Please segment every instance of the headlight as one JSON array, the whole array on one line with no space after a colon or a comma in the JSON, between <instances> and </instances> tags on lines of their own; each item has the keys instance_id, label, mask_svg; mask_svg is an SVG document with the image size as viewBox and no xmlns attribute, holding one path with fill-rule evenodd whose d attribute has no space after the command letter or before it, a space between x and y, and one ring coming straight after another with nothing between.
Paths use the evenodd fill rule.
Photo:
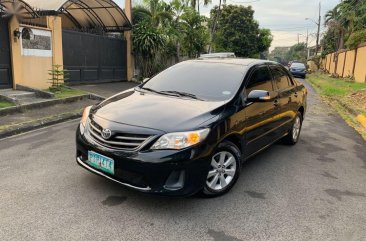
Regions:
<instances>
[{"instance_id":1,"label":"headlight","mask_svg":"<svg viewBox=\"0 0 366 241\"><path fill-rule=\"evenodd\" d=\"M158 139L152 147L151 149L175 149L177 150L185 148L199 143L206 139L210 131L210 129L203 129L201 130L186 132L169 133L164 135Z\"/></svg>"},{"instance_id":2,"label":"headlight","mask_svg":"<svg viewBox=\"0 0 366 241\"><path fill-rule=\"evenodd\" d=\"M89 114L92 106L89 106L84 109L80 123L80 131L83 136L85 129Z\"/></svg>"}]
</instances>

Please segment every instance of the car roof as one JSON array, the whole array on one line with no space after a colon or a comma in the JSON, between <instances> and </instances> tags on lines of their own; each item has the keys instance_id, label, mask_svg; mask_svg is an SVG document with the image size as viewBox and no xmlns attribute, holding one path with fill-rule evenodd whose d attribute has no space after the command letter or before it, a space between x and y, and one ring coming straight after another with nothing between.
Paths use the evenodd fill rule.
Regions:
<instances>
[{"instance_id":1,"label":"car roof","mask_svg":"<svg viewBox=\"0 0 366 241\"><path fill-rule=\"evenodd\" d=\"M279 65L279 63L271 61L265 60L256 59L244 58L211 58L207 59L203 59L189 60L185 62L192 62L192 63L196 62L215 63L220 64L218 63L227 64L238 65L247 67L255 65L268 63L275 64Z\"/></svg>"}]
</instances>

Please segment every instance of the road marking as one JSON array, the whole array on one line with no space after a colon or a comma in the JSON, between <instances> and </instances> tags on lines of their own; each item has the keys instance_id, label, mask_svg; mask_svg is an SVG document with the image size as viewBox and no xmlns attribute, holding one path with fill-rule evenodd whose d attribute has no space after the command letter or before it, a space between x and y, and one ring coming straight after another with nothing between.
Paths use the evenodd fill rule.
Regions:
<instances>
[{"instance_id":1,"label":"road marking","mask_svg":"<svg viewBox=\"0 0 366 241\"><path fill-rule=\"evenodd\" d=\"M357 119L366 129L366 117L361 114L360 113L357 117Z\"/></svg>"}]
</instances>

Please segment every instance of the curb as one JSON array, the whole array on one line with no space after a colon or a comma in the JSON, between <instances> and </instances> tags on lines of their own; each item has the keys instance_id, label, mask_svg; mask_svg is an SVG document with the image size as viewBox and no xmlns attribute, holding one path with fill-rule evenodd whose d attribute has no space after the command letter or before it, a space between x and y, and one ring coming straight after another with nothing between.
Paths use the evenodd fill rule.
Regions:
<instances>
[{"instance_id":1,"label":"curb","mask_svg":"<svg viewBox=\"0 0 366 241\"><path fill-rule=\"evenodd\" d=\"M81 113L65 113L60 115L40 120L33 121L28 123L15 125L3 131L0 131L0 140L4 138L19 134L30 131L40 128L49 126L63 122L70 120L77 119L81 117Z\"/></svg>"},{"instance_id":2,"label":"curb","mask_svg":"<svg viewBox=\"0 0 366 241\"><path fill-rule=\"evenodd\" d=\"M364 115L360 114L359 115L358 114L356 118L361 124L362 125L366 128L366 117Z\"/></svg>"},{"instance_id":3,"label":"curb","mask_svg":"<svg viewBox=\"0 0 366 241\"><path fill-rule=\"evenodd\" d=\"M58 99L46 100L41 102L29 104L18 106L9 107L0 109L0 116L3 116L16 113L21 113L26 111L27 110L39 108L48 107L53 105L74 102L86 99L90 99L102 101L106 98L93 94L84 94L86 95L82 95L70 97L62 99Z\"/></svg>"}]
</instances>

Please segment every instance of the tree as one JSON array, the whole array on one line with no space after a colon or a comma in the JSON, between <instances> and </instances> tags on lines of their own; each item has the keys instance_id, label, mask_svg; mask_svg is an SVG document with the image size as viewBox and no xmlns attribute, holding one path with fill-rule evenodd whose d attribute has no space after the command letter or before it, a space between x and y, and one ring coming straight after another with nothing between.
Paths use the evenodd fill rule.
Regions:
<instances>
[{"instance_id":1,"label":"tree","mask_svg":"<svg viewBox=\"0 0 366 241\"><path fill-rule=\"evenodd\" d=\"M133 35L132 34L133 40L133 47L136 54L137 60L142 63L141 70L143 77L149 77L156 72L154 68L157 67L153 64L155 63L154 58L155 60L157 54L162 51L166 43L166 40L164 36L158 29L154 28L152 24L147 22L141 22L134 26Z\"/></svg>"},{"instance_id":2,"label":"tree","mask_svg":"<svg viewBox=\"0 0 366 241\"><path fill-rule=\"evenodd\" d=\"M195 10L191 8L187 8L181 19L183 33L183 37L182 46L184 50L190 58L194 57L198 57L201 52L203 52L205 47L208 42L208 33L206 28L202 26L202 22L204 21L204 17L199 15Z\"/></svg>"},{"instance_id":3,"label":"tree","mask_svg":"<svg viewBox=\"0 0 366 241\"><path fill-rule=\"evenodd\" d=\"M292 46L288 52L286 53L285 58L285 59L290 60L295 60L303 62L306 62L307 58L306 48L306 44L304 43L300 43Z\"/></svg>"},{"instance_id":4,"label":"tree","mask_svg":"<svg viewBox=\"0 0 366 241\"><path fill-rule=\"evenodd\" d=\"M254 11L250 6L248 7L232 5L224 5L221 11L221 15L217 22L217 30L214 34L214 39L213 44L216 51L220 51L235 52L236 55L240 57L249 57L258 56L260 52L263 52L267 50L271 44L272 38L270 30L260 30L258 22L254 20ZM219 9L216 5L211 11L211 19L215 19L215 15L219 13Z\"/></svg>"},{"instance_id":5,"label":"tree","mask_svg":"<svg viewBox=\"0 0 366 241\"><path fill-rule=\"evenodd\" d=\"M190 0L191 4L191 6L194 10L195 9L197 5L197 11L199 15L200 13L200 1L198 0ZM206 6L211 3L212 3L212 0L203 0L203 5Z\"/></svg>"},{"instance_id":6,"label":"tree","mask_svg":"<svg viewBox=\"0 0 366 241\"><path fill-rule=\"evenodd\" d=\"M141 21L146 21L150 22L153 26L157 27L161 25L164 21L171 20L172 18L172 13L168 4L163 1L159 0L144 0L145 5L140 5L133 8L133 19L135 23L137 23Z\"/></svg>"}]
</instances>

